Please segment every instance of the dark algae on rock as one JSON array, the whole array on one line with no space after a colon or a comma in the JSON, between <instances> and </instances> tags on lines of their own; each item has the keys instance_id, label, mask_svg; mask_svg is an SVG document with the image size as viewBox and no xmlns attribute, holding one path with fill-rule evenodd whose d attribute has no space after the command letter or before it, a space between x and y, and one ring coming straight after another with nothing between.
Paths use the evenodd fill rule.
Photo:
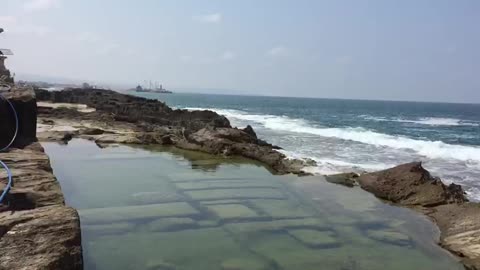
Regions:
<instances>
[{"instance_id":1,"label":"dark algae on rock","mask_svg":"<svg viewBox=\"0 0 480 270\"><path fill-rule=\"evenodd\" d=\"M271 168L274 172L282 174L287 173L304 174L302 169L307 164L300 160L291 160L275 149L280 149L258 138L252 127L248 126L244 129L233 128L228 119L214 112L206 110L202 111L175 110L160 101L127 95L108 90L94 89L71 89L60 91L49 91L36 89L37 100L50 104L63 103L83 104L95 110L86 114L73 109L45 107L39 107L39 114L43 121L50 121L69 120L71 125L77 125L77 131L68 133L71 139L76 136L95 141L99 144L118 143L173 145L183 149L201 151L212 154L218 154L226 156L238 155L262 162ZM47 140L64 140L66 131L60 132L46 132L47 136L40 136ZM92 127L111 130L110 134L91 134ZM80 121L89 123L89 127L80 125Z\"/></svg>"}]
</instances>

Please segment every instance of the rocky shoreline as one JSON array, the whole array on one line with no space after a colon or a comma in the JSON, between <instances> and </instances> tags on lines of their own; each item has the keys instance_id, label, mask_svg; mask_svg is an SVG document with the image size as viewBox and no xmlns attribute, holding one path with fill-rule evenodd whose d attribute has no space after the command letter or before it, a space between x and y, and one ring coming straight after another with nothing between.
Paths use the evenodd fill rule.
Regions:
<instances>
[{"instance_id":1,"label":"rocky shoreline","mask_svg":"<svg viewBox=\"0 0 480 270\"><path fill-rule=\"evenodd\" d=\"M281 174L292 173L301 175L306 174L302 169L308 165L314 165L314 161L306 161L289 159L283 154L277 151L278 147L270 144L258 138L252 127L248 126L244 129L233 128L227 118L211 111L199 111L177 110L172 109L162 102L123 94L109 90L89 89L72 89L53 92L37 89L36 94L37 98L42 104L39 108L39 116L40 124L46 125L46 130L39 133L39 140L65 141L77 137L95 141L99 146L115 143L172 145L182 149L200 151L211 154L229 156L241 156L262 162L275 173ZM52 106L64 103L73 104L80 104L90 109L81 111L75 108ZM67 127L65 129L52 128L59 125Z\"/></svg>"},{"instance_id":2,"label":"rocky shoreline","mask_svg":"<svg viewBox=\"0 0 480 270\"><path fill-rule=\"evenodd\" d=\"M210 111L173 110L162 102L100 89L72 89L54 92L38 89L34 92L25 89L16 91L18 97L12 99L21 101L19 108L24 108L22 119L30 119L23 124L17 147L23 148L0 154L1 159L12 165L18 183L12 191L12 200L21 208L0 212L0 246L13 246L0 256L0 268L20 269L25 266L29 269L64 269L57 263L68 263L74 266L66 269L81 269L80 227L76 211L65 206L58 183L52 173L48 160L41 147L35 140L67 143L73 138L81 138L93 141L100 147L116 144L151 144L170 145L183 149L199 151L217 155L246 157L261 162L274 173L281 174L293 173L300 175L308 174L302 168L314 165L313 161L292 160L276 150L280 148L258 138L251 126L241 129L232 127L228 119ZM346 174L326 177L328 181L352 187L357 185L381 199L392 204L413 209L431 218L438 226L441 232L440 245L459 257L467 269L480 269L480 204L468 202L461 187L454 184L447 186L440 179L433 177L418 163L410 163L386 170L362 175ZM28 249L11 243L29 243L26 239L40 239L42 234L36 225L49 232L49 239L55 239L55 250L64 252L60 254L47 255L41 254L22 266L18 256L28 257L25 253L14 251L20 249L35 254L37 249L48 252L41 243L30 243ZM37 121L37 116L30 111L37 112L35 97L38 102L38 134L31 133L31 125ZM31 233L25 235L14 233L21 224ZM9 127L13 123L0 123ZM49 218L62 214L62 218ZM61 231L63 237L54 236ZM12 210L22 210L12 214Z\"/></svg>"},{"instance_id":3,"label":"rocky shoreline","mask_svg":"<svg viewBox=\"0 0 480 270\"><path fill-rule=\"evenodd\" d=\"M19 130L17 138L12 146L8 151L0 153L0 159L8 165L13 175L14 184L7 198L8 204L0 205L0 269L83 269L82 256L80 226L79 218L76 210L65 205L63 195L59 184L52 172L49 159L42 147L36 140L35 132L36 128L36 105L33 90L17 88L11 92L4 94L14 105L19 116ZM0 142L4 145L10 140L14 126L13 118L7 117L2 117L1 124ZM0 103L0 115L11 115L11 112L5 111L7 107L5 103ZM0 170L0 179L6 179L6 171ZM4 190L5 184L2 180L0 184L0 190Z\"/></svg>"}]
</instances>

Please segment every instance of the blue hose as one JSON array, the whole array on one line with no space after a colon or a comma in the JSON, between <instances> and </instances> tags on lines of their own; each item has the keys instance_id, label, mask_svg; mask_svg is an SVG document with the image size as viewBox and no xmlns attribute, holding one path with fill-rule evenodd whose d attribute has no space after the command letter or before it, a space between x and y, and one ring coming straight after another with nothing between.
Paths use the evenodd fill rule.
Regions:
<instances>
[{"instance_id":1,"label":"blue hose","mask_svg":"<svg viewBox=\"0 0 480 270\"><path fill-rule=\"evenodd\" d=\"M12 103L7 99L0 94L0 98L6 101L9 105L13 112L15 120L15 131L10 142L4 147L0 149L0 153L8 149L14 142L17 136L18 132L19 125L19 121L17 113ZM5 188L0 196L0 204L1 204L7 195L11 188L13 184L12 174L10 170L6 164L2 161L0 159L0 165L6 170L7 174L8 182L6 188Z\"/></svg>"},{"instance_id":2,"label":"blue hose","mask_svg":"<svg viewBox=\"0 0 480 270\"><path fill-rule=\"evenodd\" d=\"M6 188L5 188L0 196L0 204L1 204L6 196L10 190L12 186L13 181L12 179L12 175L10 170L6 164L2 161L0 159L0 165L7 171L7 175L8 181Z\"/></svg>"}]
</instances>

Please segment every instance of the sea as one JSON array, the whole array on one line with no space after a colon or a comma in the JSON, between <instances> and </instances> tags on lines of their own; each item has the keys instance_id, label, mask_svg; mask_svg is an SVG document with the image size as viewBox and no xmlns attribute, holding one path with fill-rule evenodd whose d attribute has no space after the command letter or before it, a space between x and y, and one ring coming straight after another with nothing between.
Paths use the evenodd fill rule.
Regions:
<instances>
[{"instance_id":1,"label":"sea","mask_svg":"<svg viewBox=\"0 0 480 270\"><path fill-rule=\"evenodd\" d=\"M227 117L233 126L242 127L251 125L259 137L283 148L282 152L293 158L310 158L317 162L318 166L306 168L310 172L316 174L332 174L344 172L369 172L384 169L412 161L422 161L424 167L447 183L453 182L463 185L470 199L474 201L480 201L480 104L428 103L416 102L354 100L253 96L194 94L177 93L173 94L141 93L141 96L158 99L175 108L194 110L211 110Z\"/></svg>"}]
</instances>

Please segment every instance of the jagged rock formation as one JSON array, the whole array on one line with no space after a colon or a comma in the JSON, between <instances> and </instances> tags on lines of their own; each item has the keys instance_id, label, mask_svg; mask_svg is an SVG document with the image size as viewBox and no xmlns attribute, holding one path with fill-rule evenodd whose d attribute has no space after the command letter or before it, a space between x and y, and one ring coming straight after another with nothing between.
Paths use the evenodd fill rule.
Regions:
<instances>
[{"instance_id":1,"label":"jagged rock formation","mask_svg":"<svg viewBox=\"0 0 480 270\"><path fill-rule=\"evenodd\" d=\"M132 123L142 123L164 126L180 126L190 131L197 131L208 125L216 127L231 127L228 119L213 112L209 111L195 111L191 112L186 110L173 110L164 103L156 100L152 100L119 93L111 90L89 89L72 89L68 90L51 92L37 89L36 93L38 101L49 101L55 103L65 103L84 104L101 112L111 114L114 120Z\"/></svg>"},{"instance_id":2,"label":"jagged rock formation","mask_svg":"<svg viewBox=\"0 0 480 270\"><path fill-rule=\"evenodd\" d=\"M458 203L462 203L467 201L460 186L453 184L447 186L438 178L432 177L430 173L422 167L421 162L415 162L404 164L387 170L364 174L357 179L362 188L374 194L378 197L404 206L417 206L430 207L447 204Z\"/></svg>"},{"instance_id":3,"label":"jagged rock formation","mask_svg":"<svg viewBox=\"0 0 480 270\"><path fill-rule=\"evenodd\" d=\"M20 129L14 147L5 152L0 152L0 159L8 165L12 173L15 184L7 198L8 204L0 205L0 269L83 269L79 218L75 209L65 206L59 183L53 175L49 160L40 144L35 142L36 110L35 97L32 90L15 88L5 96L11 100L20 116ZM2 116L0 124L0 136L1 142L10 141L14 129L12 120ZM6 170L0 169L0 190L5 189ZM0 115L11 115L11 112L5 111L6 103L0 103Z\"/></svg>"},{"instance_id":4,"label":"jagged rock formation","mask_svg":"<svg viewBox=\"0 0 480 270\"><path fill-rule=\"evenodd\" d=\"M262 162L278 173L290 173L303 174L302 168L307 165L304 161L287 159L285 155L277 151L278 147L272 145L258 138L251 126L243 129L232 128L227 118L211 111L201 111L173 110L164 103L159 101L127 95L108 90L92 89L72 89L54 92L38 89L36 91L38 100L55 104L66 103L83 104L95 110L87 113L65 108L52 108L40 107L39 113L43 120L56 122L69 121L73 125L77 126L77 130L70 132L49 132L39 135L44 140L54 140L65 141L76 136L92 140L102 146L109 143L155 144L172 145L184 149L201 151L213 154L232 155L242 156ZM85 130L92 127L100 128L108 131L101 134L92 134ZM84 126L79 125L81 120Z\"/></svg>"}]
</instances>

